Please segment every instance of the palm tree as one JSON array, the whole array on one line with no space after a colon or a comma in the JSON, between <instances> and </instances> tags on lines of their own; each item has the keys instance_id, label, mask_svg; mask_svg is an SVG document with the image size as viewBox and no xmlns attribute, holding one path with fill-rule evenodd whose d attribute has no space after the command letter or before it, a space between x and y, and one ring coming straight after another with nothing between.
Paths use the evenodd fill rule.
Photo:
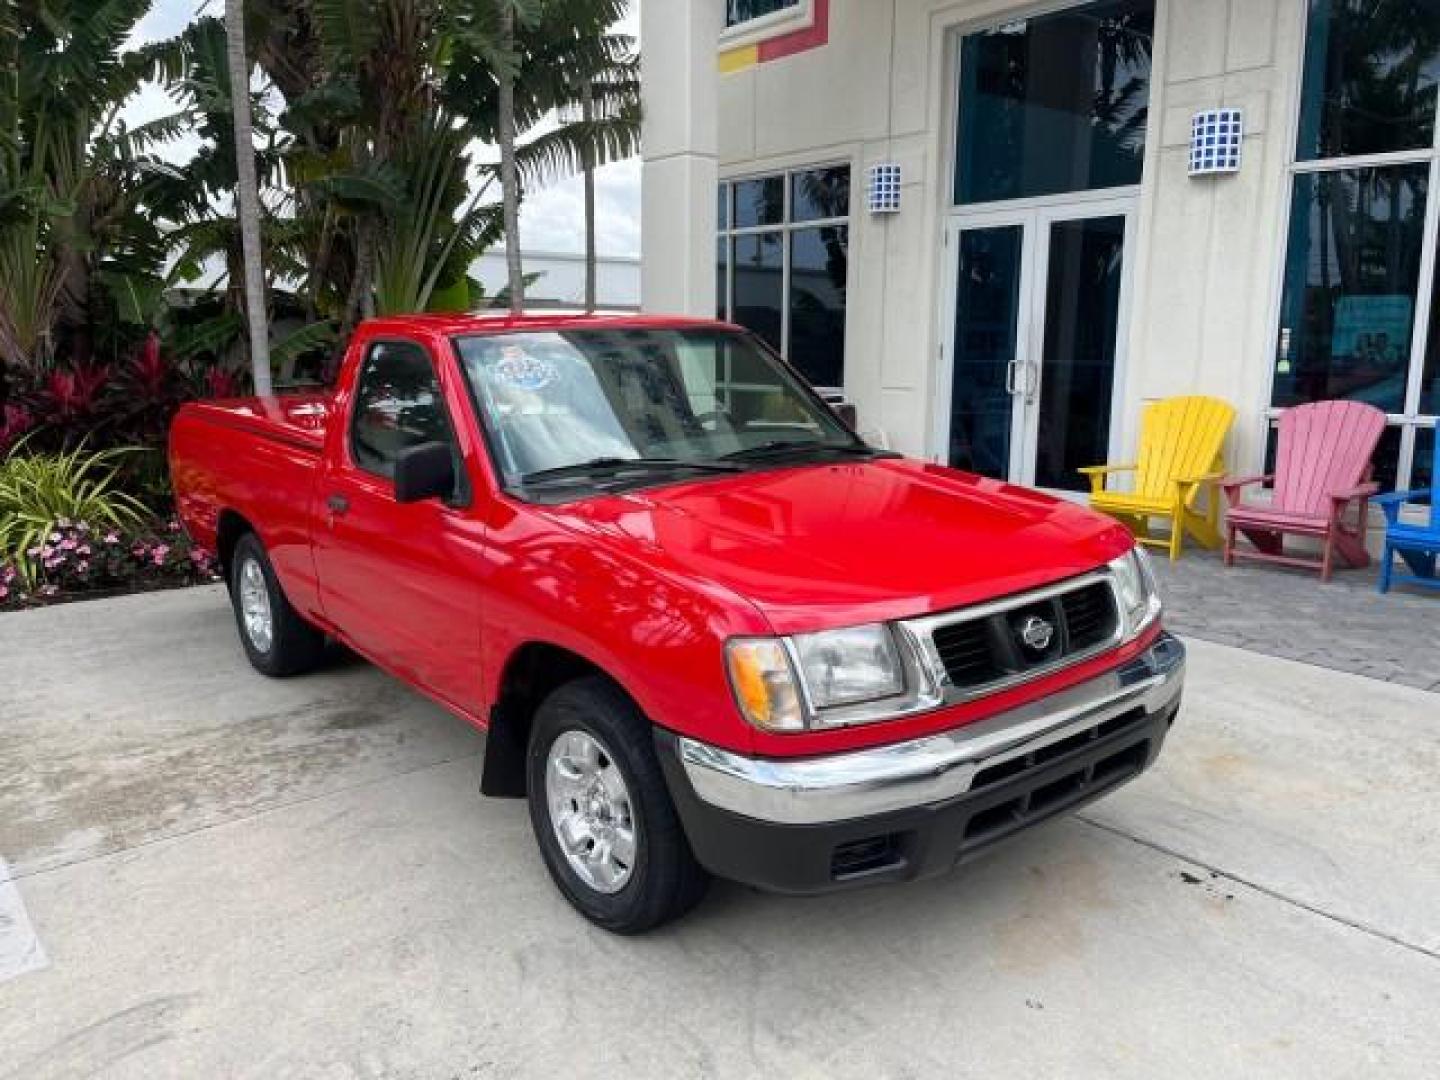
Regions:
<instances>
[{"instance_id":1,"label":"palm tree","mask_svg":"<svg viewBox=\"0 0 1440 1080\"><path fill-rule=\"evenodd\" d=\"M260 236L260 205L255 164L249 89L249 63L245 48L244 23L244 0L226 0L227 58L231 89L235 146L237 213L241 238L242 260L251 361L255 393L267 397L272 393L264 276Z\"/></svg>"},{"instance_id":2,"label":"palm tree","mask_svg":"<svg viewBox=\"0 0 1440 1080\"><path fill-rule=\"evenodd\" d=\"M597 307L597 273L595 175L597 166L632 157L640 151L641 130L639 60L632 37L608 34L598 37L578 36L563 42L554 66L541 65L540 71L561 71L563 83L558 91L560 128L528 145L523 160L533 180L540 182L577 170L581 173L583 190L585 270L584 301L587 312Z\"/></svg>"},{"instance_id":3,"label":"palm tree","mask_svg":"<svg viewBox=\"0 0 1440 1080\"><path fill-rule=\"evenodd\" d=\"M446 80L450 106L469 119L480 137L499 146L511 310L522 307L525 281L521 264L517 214L525 182L539 184L563 175L583 174L587 195L587 303L594 303L594 171L597 166L634 155L639 145L638 63L632 38L606 33L628 9L628 0L479 0L480 8L473 7ZM535 135L542 126L556 119L559 125Z\"/></svg>"},{"instance_id":4,"label":"palm tree","mask_svg":"<svg viewBox=\"0 0 1440 1080\"><path fill-rule=\"evenodd\" d=\"M523 313L525 283L521 256L519 226L519 177L516 159L516 127L515 88L517 73L509 57L514 54L516 43L516 11L512 0L497 0L499 7L499 49L507 55L506 63L498 70L497 130L499 149L509 302L511 312Z\"/></svg>"}]
</instances>

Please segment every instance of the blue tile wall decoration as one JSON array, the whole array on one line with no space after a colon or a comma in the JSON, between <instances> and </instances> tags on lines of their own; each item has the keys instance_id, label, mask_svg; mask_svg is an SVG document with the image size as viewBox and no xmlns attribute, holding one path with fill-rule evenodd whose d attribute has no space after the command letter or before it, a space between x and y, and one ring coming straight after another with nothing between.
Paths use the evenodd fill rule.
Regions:
<instances>
[{"instance_id":1,"label":"blue tile wall decoration","mask_svg":"<svg viewBox=\"0 0 1440 1080\"><path fill-rule=\"evenodd\" d=\"M900 209L901 169L899 163L878 163L870 166L868 171L867 206L871 213L897 213Z\"/></svg>"},{"instance_id":2,"label":"blue tile wall decoration","mask_svg":"<svg viewBox=\"0 0 1440 1080\"><path fill-rule=\"evenodd\" d=\"M1244 131L1242 110L1235 108L1222 108L1200 111L1193 117L1189 167L1189 175L1196 176L1236 173L1240 168Z\"/></svg>"}]
</instances>

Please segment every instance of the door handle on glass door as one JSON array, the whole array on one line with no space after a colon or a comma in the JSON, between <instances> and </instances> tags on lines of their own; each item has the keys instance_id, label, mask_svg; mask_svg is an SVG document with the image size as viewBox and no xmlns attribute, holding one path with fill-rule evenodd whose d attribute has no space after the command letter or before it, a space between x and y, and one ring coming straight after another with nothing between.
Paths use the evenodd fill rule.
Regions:
<instances>
[{"instance_id":1,"label":"door handle on glass door","mask_svg":"<svg viewBox=\"0 0 1440 1080\"><path fill-rule=\"evenodd\" d=\"M1017 394L1017 388L1016 377L1018 366L1018 360L1012 359L1006 366L1005 386L1006 392L1013 396Z\"/></svg>"}]
</instances>

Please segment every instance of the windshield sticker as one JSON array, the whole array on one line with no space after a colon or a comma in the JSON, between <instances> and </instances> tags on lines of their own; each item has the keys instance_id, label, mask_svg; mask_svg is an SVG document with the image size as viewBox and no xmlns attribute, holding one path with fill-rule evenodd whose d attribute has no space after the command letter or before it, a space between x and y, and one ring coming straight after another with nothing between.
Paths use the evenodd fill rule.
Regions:
<instances>
[{"instance_id":1,"label":"windshield sticker","mask_svg":"<svg viewBox=\"0 0 1440 1080\"><path fill-rule=\"evenodd\" d=\"M557 368L548 360L532 356L522 349L511 346L503 351L502 358L493 369L495 377L505 385L518 389L532 392L542 390L558 378Z\"/></svg>"}]
</instances>

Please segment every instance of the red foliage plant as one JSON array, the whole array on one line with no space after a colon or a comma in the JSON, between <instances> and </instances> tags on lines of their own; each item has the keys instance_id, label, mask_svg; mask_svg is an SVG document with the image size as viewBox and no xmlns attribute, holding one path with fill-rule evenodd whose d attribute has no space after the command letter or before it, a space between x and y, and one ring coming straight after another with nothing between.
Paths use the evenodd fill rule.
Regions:
<instances>
[{"instance_id":1,"label":"red foliage plant","mask_svg":"<svg viewBox=\"0 0 1440 1080\"><path fill-rule=\"evenodd\" d=\"M72 370L56 370L49 372L41 382L38 395L47 412L62 422L86 417L97 411L102 392L110 381L110 369L106 364L86 367L77 367Z\"/></svg>"}]
</instances>

